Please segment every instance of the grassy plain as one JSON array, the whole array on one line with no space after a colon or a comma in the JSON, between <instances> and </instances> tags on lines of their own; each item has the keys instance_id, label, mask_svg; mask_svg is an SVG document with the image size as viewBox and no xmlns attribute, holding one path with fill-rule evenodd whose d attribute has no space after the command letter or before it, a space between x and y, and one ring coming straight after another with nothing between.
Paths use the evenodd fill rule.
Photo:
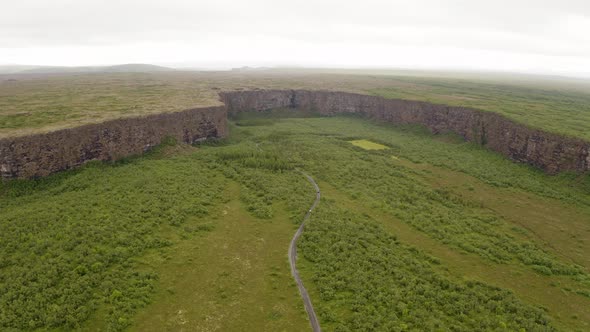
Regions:
<instances>
[{"instance_id":1,"label":"grassy plain","mask_svg":"<svg viewBox=\"0 0 590 332\"><path fill-rule=\"evenodd\" d=\"M362 148L366 150L380 150L387 149L387 146L366 140L362 139L364 140L354 140L349 142L354 145Z\"/></svg>"},{"instance_id":2,"label":"grassy plain","mask_svg":"<svg viewBox=\"0 0 590 332\"><path fill-rule=\"evenodd\" d=\"M0 138L48 131L129 116L176 111L197 107L220 105L217 94L221 90L274 88L279 89L313 89L336 90L377 95L389 98L397 98L471 107L501 113L517 121L546 130L590 140L590 82L568 78L480 73L450 73L374 70L299 70L277 69L257 72L189 72L82 74L20 75L0 75Z\"/></svg>"},{"instance_id":3,"label":"grassy plain","mask_svg":"<svg viewBox=\"0 0 590 332\"><path fill-rule=\"evenodd\" d=\"M288 111L265 114L244 114L233 120L230 139L192 147L169 142L152 153L113 164L92 163L79 170L55 175L44 179L3 183L0 190L0 329L31 330L38 328L93 330L305 330L308 325L298 292L290 277L287 256L288 242L315 195L312 187L294 168L303 169L318 181L323 195L317 213L313 214L299 245L302 275L326 331L446 329L471 330L584 331L590 329L590 262L586 254L590 249L590 177L567 174L552 177L450 136L432 136L422 128L379 124L355 117L306 117ZM366 140L388 148L369 151L349 141Z\"/></svg>"},{"instance_id":4,"label":"grassy plain","mask_svg":"<svg viewBox=\"0 0 590 332\"><path fill-rule=\"evenodd\" d=\"M205 236L185 240L163 255L154 253L139 260L140 264L154 269L159 274L160 290L155 293L153 302L134 319L135 323L130 330L139 331L187 330L192 331L237 331L241 330L258 331L290 331L305 330L308 324L305 313L285 260L285 253L295 228L282 208L277 206L277 214L271 218L263 220L257 219L247 212L240 200L240 187L232 182L226 195L227 203L223 205L218 226Z\"/></svg>"}]
</instances>

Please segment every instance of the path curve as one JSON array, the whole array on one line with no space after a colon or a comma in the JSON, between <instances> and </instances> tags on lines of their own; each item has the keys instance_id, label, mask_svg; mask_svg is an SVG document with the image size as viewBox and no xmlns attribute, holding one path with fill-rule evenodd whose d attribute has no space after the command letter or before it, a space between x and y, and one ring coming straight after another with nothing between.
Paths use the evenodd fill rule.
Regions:
<instances>
[{"instance_id":1,"label":"path curve","mask_svg":"<svg viewBox=\"0 0 590 332\"><path fill-rule=\"evenodd\" d=\"M320 188L311 176L301 171L300 171L316 189L316 198L309 210L307 212L300 226L291 241L288 252L289 260L292 274L298 287L299 291L304 302L304 306L307 312L312 329L315 332L321 332L321 329L309 295L303 284L296 266L297 254L297 249L296 247L297 241L302 233L306 222L314 209L318 204L320 200Z\"/></svg>"}]
</instances>

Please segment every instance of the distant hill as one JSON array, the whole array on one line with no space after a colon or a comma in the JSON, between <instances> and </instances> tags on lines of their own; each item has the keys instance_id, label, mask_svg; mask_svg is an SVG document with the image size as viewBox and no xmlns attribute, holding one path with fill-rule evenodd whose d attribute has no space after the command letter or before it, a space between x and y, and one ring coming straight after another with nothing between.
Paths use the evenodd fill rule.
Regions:
<instances>
[{"instance_id":1,"label":"distant hill","mask_svg":"<svg viewBox=\"0 0 590 332\"><path fill-rule=\"evenodd\" d=\"M21 72L27 70L38 68L40 66L22 65L0 65L0 74L11 74Z\"/></svg>"},{"instance_id":2,"label":"distant hill","mask_svg":"<svg viewBox=\"0 0 590 332\"><path fill-rule=\"evenodd\" d=\"M105 67L104 70L106 72L152 72L169 71L173 71L174 69L167 67L160 66L148 64L124 64L120 65L117 65Z\"/></svg>"},{"instance_id":3,"label":"distant hill","mask_svg":"<svg viewBox=\"0 0 590 332\"><path fill-rule=\"evenodd\" d=\"M104 73L127 72L153 72L172 71L175 69L149 64L121 64L123 65L101 66L83 66L77 67L55 66L36 66L14 65L8 65L0 66L0 74L40 74L63 73L99 73L104 72Z\"/></svg>"},{"instance_id":4,"label":"distant hill","mask_svg":"<svg viewBox=\"0 0 590 332\"><path fill-rule=\"evenodd\" d=\"M256 67L242 66L244 67L235 68L231 68L231 71L236 72L244 72L259 71L263 71L270 70L273 68L267 67Z\"/></svg>"}]
</instances>

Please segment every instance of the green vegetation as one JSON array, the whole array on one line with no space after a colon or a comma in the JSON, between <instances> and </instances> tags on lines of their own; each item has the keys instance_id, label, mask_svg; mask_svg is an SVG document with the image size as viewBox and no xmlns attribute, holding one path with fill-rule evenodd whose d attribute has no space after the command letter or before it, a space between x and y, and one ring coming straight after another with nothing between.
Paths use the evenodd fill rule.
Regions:
<instances>
[{"instance_id":1,"label":"green vegetation","mask_svg":"<svg viewBox=\"0 0 590 332\"><path fill-rule=\"evenodd\" d=\"M362 148L366 150L380 150L387 149L387 146L369 141L367 140L354 140L349 142L354 145Z\"/></svg>"},{"instance_id":2,"label":"green vegetation","mask_svg":"<svg viewBox=\"0 0 590 332\"><path fill-rule=\"evenodd\" d=\"M208 230L205 224L196 223L209 213L209 206L220 199L224 184L220 177L203 166L192 165L186 160L151 159L147 160L131 160L112 166L94 163L77 172L62 174L38 181L17 181L8 183L1 198L0 235L1 250L0 265L2 272L0 276L0 326L27 329L62 326L73 329L85 320L101 305L107 313L108 325L115 330L128 325L130 316L137 308L146 304L157 282L157 274L134 269L133 258L142 254L147 250L170 246L171 242L159 233L168 230L189 234Z\"/></svg>"},{"instance_id":3,"label":"green vegetation","mask_svg":"<svg viewBox=\"0 0 590 332\"><path fill-rule=\"evenodd\" d=\"M159 280L158 268L142 268L137 259L155 250L163 258L174 244L178 245L203 233L212 233L216 230L222 203L228 202L226 188L234 179L242 184L239 195L245 210L258 219L272 220L277 210L270 205L274 200L284 200L293 220L300 219L311 199L305 180L294 172L287 176L281 176L280 169L285 163L270 152L260 152L250 143L251 152L243 153L245 147L236 145L206 149L207 153L195 153L196 149L177 147L170 143L144 157L125 160L112 165L92 163L77 171L69 172L38 180L8 182L2 186L0 226L1 259L0 298L0 329L33 329L43 327L64 327L68 329L80 327L87 319L92 318L93 324L117 331L129 326L133 314L150 302ZM288 220L288 214L282 215L280 230L284 235L273 260L260 262L261 268L289 281L288 265L282 259L295 225ZM281 315L298 317L305 324L298 306L296 288L287 282L286 294L292 298L286 303L294 308L278 308ZM295 198L287 200L289 194L295 194ZM250 246L250 242L240 242L244 246ZM234 237L241 241L240 233ZM204 264L217 264L211 260ZM299 192L291 190L299 186ZM279 171L274 177L273 170Z\"/></svg>"},{"instance_id":4,"label":"green vegetation","mask_svg":"<svg viewBox=\"0 0 590 332\"><path fill-rule=\"evenodd\" d=\"M129 116L178 111L191 108L220 105L218 92L222 90L261 89L327 89L377 95L387 97L472 107L503 114L517 121L549 131L565 134L590 140L590 82L581 80L535 76L396 71L290 70L277 70L255 72L178 72L73 74L16 76L16 81L10 81L0 76L0 137L4 137L48 131Z\"/></svg>"},{"instance_id":5,"label":"green vegetation","mask_svg":"<svg viewBox=\"0 0 590 332\"><path fill-rule=\"evenodd\" d=\"M295 226L288 222L288 215L280 205L273 207L273 218L258 219L246 210L240 198L243 188L231 180L223 197L229 202L223 204L212 229L181 241L177 244L166 248L164 254L156 253L145 256L139 260L142 265L153 267L159 277L158 282L159 286L154 295L152 303L138 313L130 330L140 332L170 330L204 331L210 330L233 331L245 330L260 331L305 331L308 325L297 290L293 283L285 256L287 246L293 234ZM304 189L308 189L303 182L295 182L296 186L302 184ZM93 326L96 321L92 321L86 326Z\"/></svg>"},{"instance_id":6,"label":"green vegetation","mask_svg":"<svg viewBox=\"0 0 590 332\"><path fill-rule=\"evenodd\" d=\"M585 331L590 327L590 256L590 177L567 174L551 177L529 167L513 163L478 146L445 136L433 136L421 128L384 125L353 117L304 117L290 110L242 115L232 123L230 139L189 147L170 142L143 157L129 159L113 164L91 163L80 169L37 180L6 182L0 186L0 330L66 329L159 331L169 329L206 330L302 330L308 327L299 295L290 275L286 253L290 239L314 197L314 190L296 169L302 169L314 177L322 189L322 199L304 232L299 245L301 272L325 330L444 330ZM371 142L388 148L372 151L354 145L350 141Z\"/></svg>"},{"instance_id":7,"label":"green vegetation","mask_svg":"<svg viewBox=\"0 0 590 332\"><path fill-rule=\"evenodd\" d=\"M390 127L348 117L301 119L282 119L277 115L272 126L247 127L248 136L265 149L278 145L286 157L321 181L320 186L330 185L339 193L336 197L324 194L325 200L344 201L339 209L358 212L346 220L378 220L391 219L409 225L412 236L417 232L427 235L445 248L480 257L475 260L481 270L476 277L501 287L507 281L487 276L497 269L509 271L524 282L541 282L545 290L518 289L525 298L534 298L560 315L571 313L590 319L583 308L590 303L583 293L590 288L589 260L582 258L587 247L586 239L590 226L587 221L590 214L590 193L586 178L571 176L550 177L527 166L515 164L476 145L455 140L450 137L434 137L422 129L414 127ZM379 270L384 263L376 262L376 267L358 266L360 261L371 264L380 251L370 252L364 247L352 246L340 256L336 245L328 246L341 230L347 233L345 225L337 224L328 228L331 235L313 236L301 250L309 261L307 275L321 300L328 291L327 300L333 297L341 299L325 305L320 301L324 320L337 322L331 327L354 330L367 328L371 322L393 319L382 312L365 312L349 297L361 291L343 286L356 283L360 287L372 285L366 294L382 294L378 300L389 297L383 293L390 275L372 283L369 275L359 275L358 270L369 271ZM514 312L514 305L526 311L525 317L539 317L538 324L547 323L540 311L525 307L511 294L486 286L453 278L459 288L466 287L474 291L459 301L478 302L489 292L498 292L497 298L507 307L497 307L496 317L476 322L489 325L476 326L473 321L434 317L432 321L423 320L425 325L418 325L420 312L408 319L407 325L419 329L427 329L438 324L444 326L462 325L465 330L501 328L510 321L522 324L507 329L543 330L530 322L503 315ZM493 207L472 194L477 189L472 185L464 190L469 194L461 195L453 185L441 186L431 182L448 176L445 171L462 180L470 179L495 200L511 197L527 197L539 204L547 204L555 209L547 224L537 223L535 229L529 230L527 223L534 223L525 206L512 215L505 211L513 202L507 200L499 207ZM556 299L544 295L546 288L561 284L561 290L574 305L569 309L549 304ZM361 137L390 148L383 150L364 150L348 143ZM313 216L308 229L312 228L317 217L327 225L338 220L339 210L330 208L328 212ZM554 222L561 223L560 231L568 234L563 238L542 230ZM587 324L562 316L560 324L565 321L579 329ZM560 219L565 216L563 205L579 212L570 219ZM388 311L392 307L385 303L371 303L375 307L383 305L380 310ZM422 239L409 242L418 247L424 246ZM358 228L352 228L344 237L359 233ZM417 300L408 300L413 308L421 307ZM398 322L391 325L373 326L374 329L397 326ZM489 316L483 308L477 307L476 312ZM572 236L578 240L575 245L569 246ZM337 260L331 265L325 262L336 256ZM352 250L362 251L355 258ZM326 276L328 270L338 276ZM429 260L425 258L413 258L417 261ZM438 287L433 280L432 291ZM383 243L378 240L375 249ZM319 249L325 244L325 251Z\"/></svg>"},{"instance_id":8,"label":"green vegetation","mask_svg":"<svg viewBox=\"0 0 590 332\"><path fill-rule=\"evenodd\" d=\"M344 208L338 208L335 203L325 201L304 232L300 246L305 258L313 265L313 283L319 294L318 308L324 327L336 331L369 331L373 330L394 331L416 330L425 331L443 330L451 327L456 331L482 331L499 330L522 331L554 331L549 319L543 310L525 305L509 292L477 282L455 282L439 273L431 266L441 264L436 258L427 256L414 248L401 244L375 221L366 216L349 212Z\"/></svg>"}]
</instances>

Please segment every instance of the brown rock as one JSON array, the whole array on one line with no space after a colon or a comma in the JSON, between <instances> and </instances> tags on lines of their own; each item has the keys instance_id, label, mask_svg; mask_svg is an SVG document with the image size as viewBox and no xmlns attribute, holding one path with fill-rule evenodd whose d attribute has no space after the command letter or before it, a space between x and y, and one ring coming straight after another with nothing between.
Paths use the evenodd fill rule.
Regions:
<instances>
[{"instance_id":1,"label":"brown rock","mask_svg":"<svg viewBox=\"0 0 590 332\"><path fill-rule=\"evenodd\" d=\"M172 137L180 142L191 143L213 137L223 137L227 135L227 115L224 107L214 107L210 108L195 109L172 113L166 113L141 117L120 119L42 134L0 140L0 173L3 178L27 178L45 176L55 172L72 168L91 160L117 160L127 156L140 154L161 143L164 138Z\"/></svg>"}]
</instances>

